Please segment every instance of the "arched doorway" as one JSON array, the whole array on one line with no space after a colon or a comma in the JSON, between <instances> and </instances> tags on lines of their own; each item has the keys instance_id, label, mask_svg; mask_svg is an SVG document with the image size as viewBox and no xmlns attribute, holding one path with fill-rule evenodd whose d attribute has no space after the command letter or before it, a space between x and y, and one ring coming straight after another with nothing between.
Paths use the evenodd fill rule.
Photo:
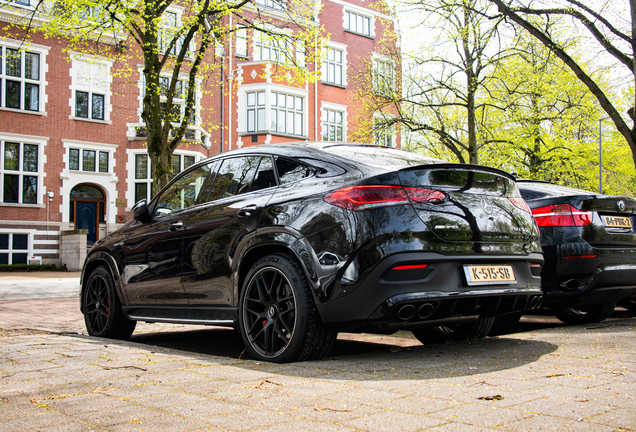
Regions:
<instances>
[{"instance_id":1,"label":"arched doorway","mask_svg":"<svg viewBox=\"0 0 636 432\"><path fill-rule=\"evenodd\" d=\"M105 222L105 195L102 189L98 186L87 184L81 184L74 187L70 193L70 221L75 223L75 229L88 229L87 241L91 243L95 242L99 237L99 222Z\"/></svg>"}]
</instances>

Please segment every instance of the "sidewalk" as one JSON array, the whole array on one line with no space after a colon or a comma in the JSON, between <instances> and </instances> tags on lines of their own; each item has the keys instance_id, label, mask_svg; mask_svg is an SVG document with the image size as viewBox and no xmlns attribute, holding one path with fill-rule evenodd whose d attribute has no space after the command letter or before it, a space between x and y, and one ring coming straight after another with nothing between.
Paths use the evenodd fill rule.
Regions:
<instances>
[{"instance_id":1,"label":"sidewalk","mask_svg":"<svg viewBox=\"0 0 636 432\"><path fill-rule=\"evenodd\" d=\"M188 326L156 327L140 323L138 340L159 340L166 346L179 347L169 337L193 341L196 353L138 343L103 340L86 336L43 332L26 328L53 328L57 331L83 332L83 323L76 298L0 302L0 353L0 431L180 431L226 430L293 431L433 431L536 430L627 431L636 429L636 318L623 318L596 325L556 328L461 343L422 346L415 341L391 344L392 337L374 338L387 343L386 347L360 353L340 349L324 361L277 365L210 354L222 352L227 340L238 340L232 331L199 330ZM338 339L340 348L354 342ZM144 333L164 329L164 334Z\"/></svg>"},{"instance_id":2,"label":"sidewalk","mask_svg":"<svg viewBox=\"0 0 636 432\"><path fill-rule=\"evenodd\" d=\"M61 298L78 297L79 294L80 272L35 272L0 273L0 301L9 300L18 300L52 298Z\"/></svg>"}]
</instances>

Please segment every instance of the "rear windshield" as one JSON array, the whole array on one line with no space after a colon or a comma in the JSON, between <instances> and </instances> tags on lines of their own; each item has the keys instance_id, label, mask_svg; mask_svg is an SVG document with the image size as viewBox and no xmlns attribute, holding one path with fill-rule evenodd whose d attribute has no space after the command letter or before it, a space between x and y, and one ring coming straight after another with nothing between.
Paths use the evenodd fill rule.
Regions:
<instances>
[{"instance_id":1,"label":"rear windshield","mask_svg":"<svg viewBox=\"0 0 636 432\"><path fill-rule=\"evenodd\" d=\"M399 169L414 166L429 164L447 163L445 161L398 149L384 147L372 146L338 145L325 147L324 150L341 157L349 159L355 162L375 167Z\"/></svg>"},{"instance_id":2,"label":"rear windshield","mask_svg":"<svg viewBox=\"0 0 636 432\"><path fill-rule=\"evenodd\" d=\"M545 183L540 183L518 182L518 186L524 199L529 200L553 197L567 196L584 195L592 195L596 194L593 192L556 185Z\"/></svg>"}]
</instances>

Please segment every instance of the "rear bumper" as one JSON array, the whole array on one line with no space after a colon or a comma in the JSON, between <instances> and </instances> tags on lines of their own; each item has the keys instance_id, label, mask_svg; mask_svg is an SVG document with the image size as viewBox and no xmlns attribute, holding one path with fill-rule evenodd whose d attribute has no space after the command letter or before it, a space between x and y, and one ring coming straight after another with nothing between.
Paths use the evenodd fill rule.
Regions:
<instances>
[{"instance_id":1,"label":"rear bumper","mask_svg":"<svg viewBox=\"0 0 636 432\"><path fill-rule=\"evenodd\" d=\"M551 259L547 257L554 254L556 250L551 251L546 247L546 263L542 273L543 279L544 299L545 305L575 307L604 303L615 302L636 295L636 251L612 251L590 248L585 251L585 255L597 256L593 258L557 259Z\"/></svg>"},{"instance_id":2,"label":"rear bumper","mask_svg":"<svg viewBox=\"0 0 636 432\"><path fill-rule=\"evenodd\" d=\"M539 267L533 272L530 263L543 265L543 255L536 253L525 255L462 255L448 256L431 252L410 252L390 255L378 263L368 275L350 293L336 299L319 304L318 308L323 322L341 330L377 327L392 331L400 329L419 328L447 323L480 315L493 316L530 309L532 304L538 306L541 296ZM500 285L486 285L468 286L463 270L463 265L511 265L517 282ZM424 271L417 271L398 279L389 271L398 265L411 265L419 263L428 265ZM343 291L347 292L347 287L343 285Z\"/></svg>"}]
</instances>

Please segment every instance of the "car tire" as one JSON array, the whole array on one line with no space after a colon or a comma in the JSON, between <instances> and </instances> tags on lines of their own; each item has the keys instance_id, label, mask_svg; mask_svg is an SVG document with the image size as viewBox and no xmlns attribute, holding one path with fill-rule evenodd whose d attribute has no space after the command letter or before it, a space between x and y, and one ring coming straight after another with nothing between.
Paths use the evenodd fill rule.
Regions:
<instances>
[{"instance_id":1,"label":"car tire","mask_svg":"<svg viewBox=\"0 0 636 432\"><path fill-rule=\"evenodd\" d=\"M514 313L510 313L502 315L496 317L489 333L489 335L494 336L500 335L509 334L514 332L522 316L522 312L518 312Z\"/></svg>"},{"instance_id":2,"label":"car tire","mask_svg":"<svg viewBox=\"0 0 636 432\"><path fill-rule=\"evenodd\" d=\"M323 324L316 307L306 278L298 263L290 256L282 254L272 254L259 259L252 267L245 278L239 305L239 329L246 348L253 357L259 360L278 363L315 360L323 358L331 350L338 333L329 329Z\"/></svg>"},{"instance_id":3,"label":"car tire","mask_svg":"<svg viewBox=\"0 0 636 432\"><path fill-rule=\"evenodd\" d=\"M428 344L445 342L447 340L456 340L479 339L487 336L494 322L495 317L485 317L481 316L475 321L464 324L457 324L445 326L438 326L422 330L413 330L412 333L422 344Z\"/></svg>"},{"instance_id":4,"label":"car tire","mask_svg":"<svg viewBox=\"0 0 636 432\"><path fill-rule=\"evenodd\" d=\"M636 312L636 299L631 298L633 299L627 299L621 300L618 304L628 310L632 312Z\"/></svg>"},{"instance_id":5,"label":"car tire","mask_svg":"<svg viewBox=\"0 0 636 432\"><path fill-rule=\"evenodd\" d=\"M555 316L564 323L569 325L586 324L594 322L600 322L608 318L614 311L616 304L615 302L593 305L582 308L562 307L553 309Z\"/></svg>"},{"instance_id":6,"label":"car tire","mask_svg":"<svg viewBox=\"0 0 636 432\"><path fill-rule=\"evenodd\" d=\"M136 321L132 321L126 318L121 309L121 303L116 292L113 278L109 270L105 266L100 266L93 270L90 274L83 293L82 300L82 308L84 316L85 325L89 335L113 339L126 340L130 338L136 326Z\"/></svg>"}]
</instances>

